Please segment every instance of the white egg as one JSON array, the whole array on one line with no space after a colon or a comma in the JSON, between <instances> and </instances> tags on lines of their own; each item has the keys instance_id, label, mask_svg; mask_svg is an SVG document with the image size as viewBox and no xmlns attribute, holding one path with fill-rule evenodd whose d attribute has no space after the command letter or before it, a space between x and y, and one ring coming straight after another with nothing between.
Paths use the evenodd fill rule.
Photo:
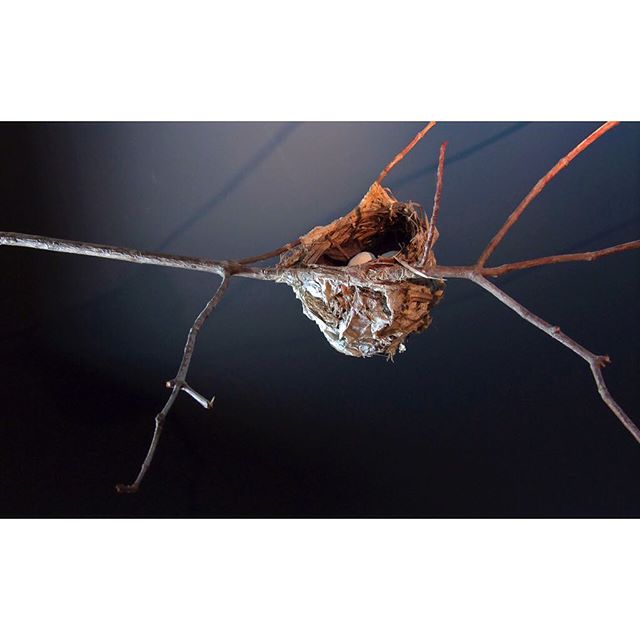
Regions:
<instances>
[{"instance_id":1,"label":"white egg","mask_svg":"<svg viewBox=\"0 0 640 640\"><path fill-rule=\"evenodd\" d=\"M347 266L352 266L361 265L376 259L375 255L369 252L360 252L354 256L350 259Z\"/></svg>"}]
</instances>

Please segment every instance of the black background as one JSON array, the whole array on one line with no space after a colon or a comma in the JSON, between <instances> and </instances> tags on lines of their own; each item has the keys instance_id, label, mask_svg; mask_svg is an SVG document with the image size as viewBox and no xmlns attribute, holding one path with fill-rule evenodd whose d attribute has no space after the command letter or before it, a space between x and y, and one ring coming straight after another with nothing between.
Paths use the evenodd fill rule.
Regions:
<instances>
[{"instance_id":1,"label":"black background","mask_svg":"<svg viewBox=\"0 0 640 640\"><path fill-rule=\"evenodd\" d=\"M134 479L146 450L156 414L167 396L162 382L174 376L189 326L218 283L213 276L3 246L0 250L0 417L0 514L18 516L636 516L640 514L640 448L600 400L586 364L471 283L452 281L427 333L412 338L396 361L351 359L332 350L286 286L236 279L201 335L190 374L192 386L217 398L209 413L183 395L172 412L152 468L139 495L117 496L113 484ZM235 258L267 251L352 209L378 172L422 126L418 123L342 123L8 124L0 126L0 227L7 230L217 258ZM399 199L431 204L439 143L449 141L437 256L442 265L473 262L506 217L541 175L599 123L440 123L385 181ZM492 264L561 252L594 249L640 237L640 125L625 123L601 138L546 188L493 257ZM553 266L501 278L503 289L588 348L614 359L605 374L613 395L637 422L640 418L639 254L627 253L590 263Z\"/></svg>"}]
</instances>

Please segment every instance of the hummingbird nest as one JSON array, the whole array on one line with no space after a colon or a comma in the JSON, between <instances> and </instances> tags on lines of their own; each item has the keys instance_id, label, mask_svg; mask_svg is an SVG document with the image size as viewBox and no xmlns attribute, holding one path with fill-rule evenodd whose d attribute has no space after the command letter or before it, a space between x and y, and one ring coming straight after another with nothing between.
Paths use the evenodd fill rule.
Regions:
<instances>
[{"instance_id":1,"label":"hummingbird nest","mask_svg":"<svg viewBox=\"0 0 640 640\"><path fill-rule=\"evenodd\" d=\"M395 251L398 258L407 263L427 268L436 264L430 245L438 238L435 228L429 243L429 224L418 204L400 202L376 181L357 206L346 215L325 226L316 227L301 238L298 245L281 256L278 267L282 274L281 280L289 284L302 304L304 314L315 322L333 348L344 354L357 357L381 355L391 358L399 351L404 352L407 336L426 330L431 321L431 310L444 294L444 281L440 279L407 278L397 267L396 258L383 255ZM349 262L356 256L366 263L349 266ZM363 251L373 255L362 257Z\"/></svg>"}]
</instances>

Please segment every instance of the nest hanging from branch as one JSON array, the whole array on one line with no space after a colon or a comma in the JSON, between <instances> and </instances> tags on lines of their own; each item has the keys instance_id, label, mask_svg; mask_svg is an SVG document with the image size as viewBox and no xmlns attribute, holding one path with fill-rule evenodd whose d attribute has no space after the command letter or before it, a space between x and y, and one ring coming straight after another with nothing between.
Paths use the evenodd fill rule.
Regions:
<instances>
[{"instance_id":1,"label":"nest hanging from branch","mask_svg":"<svg viewBox=\"0 0 640 640\"><path fill-rule=\"evenodd\" d=\"M369 252L377 256L394 251L402 261L428 268L436 264L431 246L438 236L435 228L429 241L429 223L418 204L400 202L376 181L355 209L328 225L314 228L301 238L297 246L281 256L278 267L282 274L281 281L288 283L302 304L304 315L315 321L332 347L344 354L357 357L383 355L389 358L405 350L404 343L409 335L425 330L431 322L431 310L444 294L444 280L400 279L394 257L377 257L361 265L349 266L349 261L360 253Z\"/></svg>"}]
</instances>

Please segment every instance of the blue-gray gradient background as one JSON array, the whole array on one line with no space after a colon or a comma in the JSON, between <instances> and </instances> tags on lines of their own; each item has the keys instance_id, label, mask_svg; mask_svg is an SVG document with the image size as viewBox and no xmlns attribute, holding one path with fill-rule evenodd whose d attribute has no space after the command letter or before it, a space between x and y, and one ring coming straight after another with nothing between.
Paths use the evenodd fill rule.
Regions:
<instances>
[{"instance_id":1,"label":"blue-gray gradient background","mask_svg":"<svg viewBox=\"0 0 640 640\"><path fill-rule=\"evenodd\" d=\"M202 333L190 373L192 386L216 397L215 408L207 413L184 395L171 414L152 469L138 496L117 496L114 483L133 480L146 451L155 415L166 399L164 381L174 376L189 326L218 283L214 276L23 249L0 249L0 437L0 515L409 516L640 516L640 448L599 399L588 369L581 360L470 283L451 281L428 331L412 338L396 361L350 359L332 350L286 286L236 279ZM235 258L268 251L346 212L356 204L380 170L418 130L422 123L0 124L0 229L216 258ZM471 263L522 197L556 161L600 123L440 123L385 181L399 199L431 204L439 143L449 140L437 255L442 265ZM594 249L640 237L640 124L625 123L604 136L547 187L496 252L492 264L563 252ZM592 350L613 357L605 376L615 397L636 421L640 420L640 254L628 253L589 263L558 265L504 277L500 283L509 294Z\"/></svg>"}]
</instances>

